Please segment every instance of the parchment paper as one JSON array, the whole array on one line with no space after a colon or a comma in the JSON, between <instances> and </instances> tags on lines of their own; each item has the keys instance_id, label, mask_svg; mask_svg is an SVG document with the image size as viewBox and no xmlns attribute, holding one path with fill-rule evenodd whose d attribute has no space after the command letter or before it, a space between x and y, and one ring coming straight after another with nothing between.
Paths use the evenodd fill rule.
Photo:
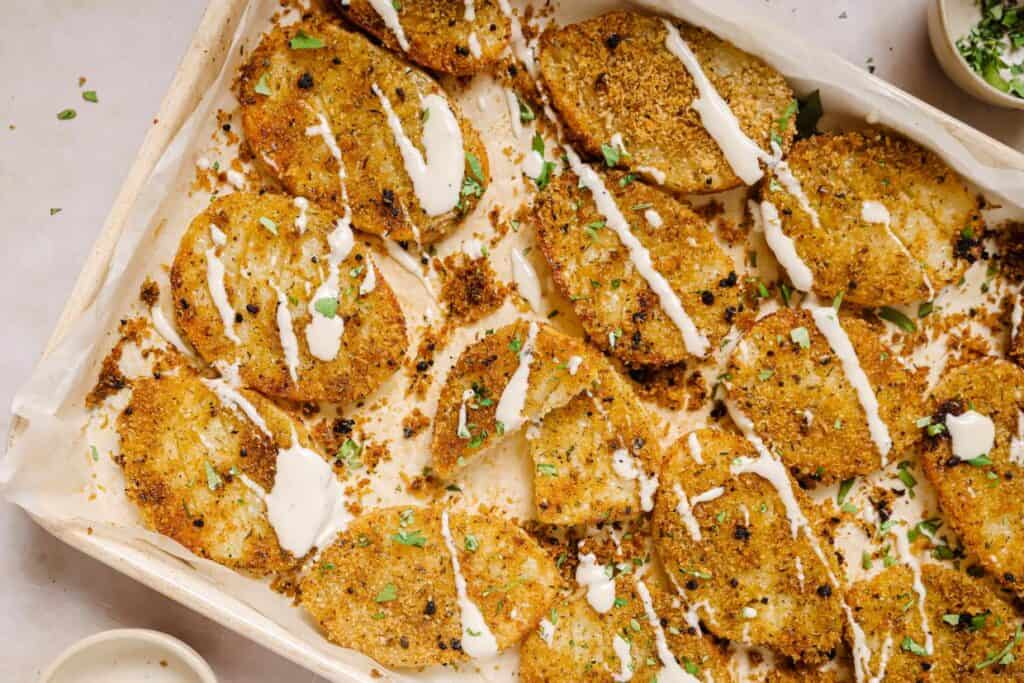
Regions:
<instances>
[{"instance_id":1,"label":"parchment paper","mask_svg":"<svg viewBox=\"0 0 1024 683\"><path fill-rule=\"evenodd\" d=\"M172 320L165 270L190 219L210 201L205 193L188 194L200 157L227 163L235 153L211 143L218 110L234 111L237 105L229 88L239 65L269 27L269 15L281 7L273 0L253 0L238 19L231 49L207 67L218 71L216 82L172 142L136 198L99 294L79 315L69 333L39 365L14 400L15 420L9 449L0 467L3 494L60 533L88 528L112 552L139 566L177 599L206 611L215 606L217 618L334 680L368 680L373 663L365 657L330 645L297 607L259 582L195 557L171 540L141 529L136 512L124 495L120 470L110 459L118 444L108 414L90 417L83 399L96 381L99 364L116 340L119 318L144 313L137 304L138 288L147 275L160 282L165 316ZM836 57L811 47L733 3L720 0L646 0L638 4L696 23L766 60L787 77L799 95L819 88L829 122L877 120L932 148L990 197L1002 199L1008 212L1020 211L1024 190L1024 160L997 145L981 145L958 124ZM505 220L528 198L518 164L501 151L508 145L527 152L533 130L525 129L515 140L504 91L490 77L480 76L458 95L465 114L475 123L487 144L494 177L482 203L459 230L439 245L439 256L459 250L463 241L475 235L486 240L494 233L486 214L498 205ZM428 463L429 429L415 439L402 439L400 420L415 405L432 416L440 387L438 379L423 404L404 398L406 380L400 372L367 401L368 428L375 439L389 441L393 459L379 467L365 507L418 501L394 489L400 473L417 476ZM486 501L524 519L532 516L532 490L522 437L516 437L468 469L463 478L465 505ZM417 278L379 251L375 260L400 298L413 336L410 354L415 350L420 328L437 308ZM493 662L392 677L396 679L510 680L517 660L514 650ZM522 314L508 302L501 310L476 324L458 331L436 359L435 373L440 379L478 331L499 326ZM529 258L545 282L544 310L534 312L538 319L557 309L556 327L580 334L569 304L556 293L538 249ZM509 234L491 253L491 261L501 280L511 281L510 249L531 246L534 236L524 231ZM557 21L577 20L623 4L607 0L564 0L557 8ZM666 442L701 421L702 413L669 415L663 412ZM733 221L743 207L741 191L722 195ZM967 283L978 282L977 269L972 269ZM742 265L743 246L732 253ZM93 444L101 457L90 457Z\"/></svg>"}]
</instances>

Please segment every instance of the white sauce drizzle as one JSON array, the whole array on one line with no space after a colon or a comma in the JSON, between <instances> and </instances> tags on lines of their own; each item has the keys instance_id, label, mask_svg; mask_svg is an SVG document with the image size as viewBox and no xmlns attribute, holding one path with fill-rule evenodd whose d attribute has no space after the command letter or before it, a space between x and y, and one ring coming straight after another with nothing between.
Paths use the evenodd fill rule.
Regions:
<instances>
[{"instance_id":1,"label":"white sauce drizzle","mask_svg":"<svg viewBox=\"0 0 1024 683\"><path fill-rule=\"evenodd\" d=\"M530 305L532 310L542 314L543 298L540 281L534 268L519 249L513 248L510 254L511 269L513 278L520 294Z\"/></svg>"},{"instance_id":2,"label":"white sauce drizzle","mask_svg":"<svg viewBox=\"0 0 1024 683\"><path fill-rule=\"evenodd\" d=\"M503 392L496 410L495 419L503 424L505 432L509 433L519 429L525 421L523 414L529 385L530 367L534 355L536 339L539 329L537 323L531 321L526 339L521 348L518 367L510 379Z\"/></svg>"},{"instance_id":3,"label":"white sauce drizzle","mask_svg":"<svg viewBox=\"0 0 1024 683\"><path fill-rule=\"evenodd\" d=\"M461 615L463 651L472 658L482 658L494 656L498 653L498 644L479 608L469 597L465 578L462 573L457 550L450 528L448 510L442 511L442 534L451 559Z\"/></svg>"},{"instance_id":4,"label":"white sauce drizzle","mask_svg":"<svg viewBox=\"0 0 1024 683\"><path fill-rule=\"evenodd\" d=\"M555 624L550 621L546 618L542 618L539 624L538 633L543 642L549 647L552 645L554 635L556 629Z\"/></svg>"},{"instance_id":5,"label":"white sauce drizzle","mask_svg":"<svg viewBox=\"0 0 1024 683\"><path fill-rule=\"evenodd\" d=\"M570 375L571 376L575 376L577 373L583 362L583 357L576 355L572 355L567 362L567 369Z\"/></svg>"},{"instance_id":6,"label":"white sauce drizzle","mask_svg":"<svg viewBox=\"0 0 1024 683\"><path fill-rule=\"evenodd\" d=\"M545 160L543 155L539 152L535 150L531 150L524 157L521 167L522 173L527 177L533 179L539 178L543 172L543 168Z\"/></svg>"},{"instance_id":7,"label":"white sauce drizzle","mask_svg":"<svg viewBox=\"0 0 1024 683\"><path fill-rule=\"evenodd\" d=\"M882 469L887 465L889 453L893 444L888 427L880 415L878 400L865 372L862 368L852 343L840 324L837 313L833 307L808 305L807 309L811 314L819 331L825 336L832 350L839 359L847 379L854 389L866 416L871 438L881 456Z\"/></svg>"},{"instance_id":8,"label":"white sauce drizzle","mask_svg":"<svg viewBox=\"0 0 1024 683\"><path fill-rule=\"evenodd\" d=\"M640 501L642 511L647 512L651 511L654 506L654 496L659 486L659 479L657 475L649 476L644 472L640 472L639 480L640 486Z\"/></svg>"},{"instance_id":9,"label":"white sauce drizzle","mask_svg":"<svg viewBox=\"0 0 1024 683\"><path fill-rule=\"evenodd\" d=\"M309 206L309 201L303 197L295 197L293 201L294 206L300 211L294 223L295 227L301 236L306 231L308 224L308 217L307 213Z\"/></svg>"},{"instance_id":10,"label":"white sauce drizzle","mask_svg":"<svg viewBox=\"0 0 1024 683\"><path fill-rule=\"evenodd\" d=\"M368 295L374 291L377 285L376 269L372 257L367 253L365 260L365 275L359 289L359 294L362 296Z\"/></svg>"},{"instance_id":11,"label":"white sauce drizzle","mask_svg":"<svg viewBox=\"0 0 1024 683\"><path fill-rule=\"evenodd\" d=\"M658 487L658 476L648 476L638 464L635 458L625 449L618 449L612 453L612 467L617 476L625 480L638 480L641 509L646 512L653 509L653 497Z\"/></svg>"},{"instance_id":12,"label":"white sauce drizzle","mask_svg":"<svg viewBox=\"0 0 1024 683\"><path fill-rule=\"evenodd\" d=\"M684 309L680 300L664 276L655 269L650 253L635 236L612 196L597 173L582 161L569 146L565 146L566 155L572 169L580 179L581 183L590 191L598 210L605 218L607 227L614 231L627 250L634 265L639 273L658 297L664 311L681 332L687 352L694 356L703 357L707 354L710 345L706 337L700 332Z\"/></svg>"},{"instance_id":13,"label":"white sauce drizzle","mask_svg":"<svg viewBox=\"0 0 1024 683\"><path fill-rule=\"evenodd\" d=\"M780 264L786 272L795 287L802 291L810 291L813 285L813 273L797 252L794 241L784 233L780 217L777 209L774 204L766 200L760 204L760 209L766 242Z\"/></svg>"},{"instance_id":14,"label":"white sauce drizzle","mask_svg":"<svg viewBox=\"0 0 1024 683\"><path fill-rule=\"evenodd\" d=\"M891 635L887 635L882 647L880 656L879 669L877 674L871 679L870 683L880 683L885 679L885 675L888 663L892 653L893 641Z\"/></svg>"},{"instance_id":15,"label":"white sauce drizzle","mask_svg":"<svg viewBox=\"0 0 1024 683\"><path fill-rule=\"evenodd\" d=\"M277 300L276 322L278 327L280 340L289 374L293 383L297 382L297 369L299 362L299 354L298 341L293 328L293 322L289 306L289 301L281 289L274 285L277 295Z\"/></svg>"},{"instance_id":16,"label":"white sauce drizzle","mask_svg":"<svg viewBox=\"0 0 1024 683\"><path fill-rule=\"evenodd\" d=\"M374 82L372 88L384 110L395 141L399 148L403 158L405 169L413 184L414 190L421 207L428 216L438 216L454 209L458 203L465 169L465 157L462 132L447 100L438 94L430 94L422 99L422 108L429 113L423 128L422 144L425 150L426 158L405 134L401 121L394 111L389 99Z\"/></svg>"},{"instance_id":17,"label":"white sauce drizzle","mask_svg":"<svg viewBox=\"0 0 1024 683\"><path fill-rule=\"evenodd\" d=\"M692 506L695 507L700 504L713 501L722 496L725 492L724 487L718 486L720 487L715 487L695 496L692 501Z\"/></svg>"},{"instance_id":18,"label":"white sauce drizzle","mask_svg":"<svg viewBox=\"0 0 1024 683\"><path fill-rule=\"evenodd\" d=\"M471 434L468 429L467 424L467 402L475 396L474 389L467 389L462 393L457 430L457 436L463 439L467 439L471 438Z\"/></svg>"},{"instance_id":19,"label":"white sauce drizzle","mask_svg":"<svg viewBox=\"0 0 1024 683\"><path fill-rule=\"evenodd\" d=\"M759 160L761 151L742 130L736 117L705 74L696 56L682 38L677 28L667 20L663 20L667 33L665 41L666 48L681 61L693 80L698 91L698 97L692 103L692 107L700 115L703 125L722 151L734 173L748 185L756 183L763 175Z\"/></svg>"},{"instance_id":20,"label":"white sauce drizzle","mask_svg":"<svg viewBox=\"0 0 1024 683\"><path fill-rule=\"evenodd\" d=\"M618 683L624 683L632 680L633 676L630 643L616 633L613 639L613 649L620 662L620 673L612 673L612 680Z\"/></svg>"},{"instance_id":21,"label":"white sauce drizzle","mask_svg":"<svg viewBox=\"0 0 1024 683\"><path fill-rule=\"evenodd\" d=\"M691 456L697 464L703 464L704 462L702 456L702 448L698 437L697 432L691 432L687 438L688 449Z\"/></svg>"},{"instance_id":22,"label":"white sauce drizzle","mask_svg":"<svg viewBox=\"0 0 1024 683\"><path fill-rule=\"evenodd\" d=\"M673 484L673 491L679 500L675 509L691 537L694 541L698 542L702 541L702 534L698 520L694 516L691 504L684 490L679 483Z\"/></svg>"},{"instance_id":23,"label":"white sauce drizzle","mask_svg":"<svg viewBox=\"0 0 1024 683\"><path fill-rule=\"evenodd\" d=\"M393 33L399 45L403 51L408 51L410 46L407 38L399 18L398 13L393 0L368 0L370 4L384 22L386 27Z\"/></svg>"},{"instance_id":24,"label":"white sauce drizzle","mask_svg":"<svg viewBox=\"0 0 1024 683\"><path fill-rule=\"evenodd\" d=\"M274 437L263 418L254 406L240 393L224 379L211 379L203 378L199 380L209 389L215 393L222 404L239 411L268 436Z\"/></svg>"},{"instance_id":25,"label":"white sauce drizzle","mask_svg":"<svg viewBox=\"0 0 1024 683\"><path fill-rule=\"evenodd\" d=\"M804 586L805 576L801 558L795 557L794 561L798 580L802 591Z\"/></svg>"},{"instance_id":26,"label":"white sauce drizzle","mask_svg":"<svg viewBox=\"0 0 1024 683\"><path fill-rule=\"evenodd\" d=\"M637 172L649 177L659 185L663 185L667 179L667 174L656 167L650 166L639 166L635 168Z\"/></svg>"},{"instance_id":27,"label":"white sauce drizzle","mask_svg":"<svg viewBox=\"0 0 1024 683\"><path fill-rule=\"evenodd\" d=\"M305 330L306 339L311 355L322 361L332 361L337 357L345 327L344 318L336 312L331 318L316 309L316 302L322 299L338 299L340 292L340 265L349 254L354 246L354 236L350 227L350 216L346 206L346 215L337 221L334 230L327 236L330 249L328 256L328 276L317 289L309 303L308 308L311 319Z\"/></svg>"},{"instance_id":28,"label":"white sauce drizzle","mask_svg":"<svg viewBox=\"0 0 1024 683\"><path fill-rule=\"evenodd\" d=\"M342 486L335 476L332 467L317 453L300 445L293 430L291 445L286 449L278 449L274 487L265 497L268 519L275 530L281 547L298 557L303 557L315 546L322 548L338 533L344 530L353 517L345 507L345 499Z\"/></svg>"},{"instance_id":29,"label":"white sauce drizzle","mask_svg":"<svg viewBox=\"0 0 1024 683\"><path fill-rule=\"evenodd\" d=\"M962 460L972 460L988 453L993 449L995 438L995 425L990 418L973 410L969 410L961 416L946 414L945 425L951 436L953 455Z\"/></svg>"},{"instance_id":30,"label":"white sauce drizzle","mask_svg":"<svg viewBox=\"0 0 1024 683\"><path fill-rule=\"evenodd\" d=\"M155 305L150 308L151 317L156 331L176 348L184 354L190 357L194 357L194 353L190 349L164 314L159 305Z\"/></svg>"},{"instance_id":31,"label":"white sauce drizzle","mask_svg":"<svg viewBox=\"0 0 1024 683\"><path fill-rule=\"evenodd\" d=\"M465 21L470 22L474 21L476 17L475 6L475 0L464 0L465 11L464 16Z\"/></svg>"},{"instance_id":32,"label":"white sauce drizzle","mask_svg":"<svg viewBox=\"0 0 1024 683\"><path fill-rule=\"evenodd\" d=\"M662 216L655 210L651 208L645 210L644 215L646 221L651 227L656 229L661 227L664 223Z\"/></svg>"},{"instance_id":33,"label":"white sauce drizzle","mask_svg":"<svg viewBox=\"0 0 1024 683\"><path fill-rule=\"evenodd\" d=\"M599 613L606 613L612 608L615 598L615 580L609 576L610 571L596 562L596 556L592 553L579 555L579 563L576 569L575 578L578 584L587 589L586 596L588 602L593 609Z\"/></svg>"},{"instance_id":34,"label":"white sauce drizzle","mask_svg":"<svg viewBox=\"0 0 1024 683\"><path fill-rule=\"evenodd\" d=\"M482 48L475 30L468 35L468 46L471 56L478 59L482 56Z\"/></svg>"},{"instance_id":35,"label":"white sauce drizzle","mask_svg":"<svg viewBox=\"0 0 1024 683\"><path fill-rule=\"evenodd\" d=\"M225 286L225 267L216 254L216 247L211 247L204 252L207 263L207 283L210 294L221 318L225 336L237 345L242 342L234 330L236 312L231 306Z\"/></svg>"},{"instance_id":36,"label":"white sauce drizzle","mask_svg":"<svg viewBox=\"0 0 1024 683\"><path fill-rule=\"evenodd\" d=\"M533 51L525 39L520 22L511 7L508 0L498 0L498 4L501 11L509 20L511 28L511 46L513 54L526 68L531 77L537 78L537 71Z\"/></svg>"},{"instance_id":37,"label":"white sauce drizzle","mask_svg":"<svg viewBox=\"0 0 1024 683\"><path fill-rule=\"evenodd\" d=\"M245 175L233 169L229 169L226 173L226 176L230 184L239 190L244 190L246 186L247 182Z\"/></svg>"},{"instance_id":38,"label":"white sauce drizzle","mask_svg":"<svg viewBox=\"0 0 1024 683\"><path fill-rule=\"evenodd\" d=\"M891 239L909 260L920 267L924 283L929 291L929 299L934 298L935 292L927 272L918 262L900 238L892 229L890 213L885 205L877 201L864 201L862 204L861 219L868 223L882 225Z\"/></svg>"},{"instance_id":39,"label":"white sauce drizzle","mask_svg":"<svg viewBox=\"0 0 1024 683\"><path fill-rule=\"evenodd\" d=\"M227 236L218 226L210 224L211 240L218 246L224 246L227 241Z\"/></svg>"},{"instance_id":40,"label":"white sauce drizzle","mask_svg":"<svg viewBox=\"0 0 1024 683\"><path fill-rule=\"evenodd\" d=\"M1018 293L1014 301L1011 316L1011 339L1016 338L1019 334L1021 325L1024 320L1024 291Z\"/></svg>"},{"instance_id":41,"label":"white sauce drizzle","mask_svg":"<svg viewBox=\"0 0 1024 683\"><path fill-rule=\"evenodd\" d=\"M654 631L655 637L656 650L662 667L656 679L661 683L700 683L697 678L683 670L677 662L675 657L669 648L665 634L659 618L656 612L649 592L643 581L636 580L636 590L642 601L649 624Z\"/></svg>"}]
</instances>

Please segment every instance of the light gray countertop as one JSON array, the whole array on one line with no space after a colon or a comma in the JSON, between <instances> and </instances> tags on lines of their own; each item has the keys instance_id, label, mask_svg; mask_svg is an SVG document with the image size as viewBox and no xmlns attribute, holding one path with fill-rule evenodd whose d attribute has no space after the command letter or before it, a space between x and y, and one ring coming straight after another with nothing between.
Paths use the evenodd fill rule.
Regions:
<instances>
[{"instance_id":1,"label":"light gray countertop","mask_svg":"<svg viewBox=\"0 0 1024 683\"><path fill-rule=\"evenodd\" d=\"M0 202L4 216L5 247L0 254L0 308L6 321L0 343L0 404L8 406L17 387L26 379L52 329L204 9L205 0L158 2L40 0L5 4L0 37ZM0 576L6 577L0 596L0 681L31 681L58 651L80 638L100 630L119 627L150 627L184 638L209 660L223 681L308 681L320 679L67 547L35 526L18 508L0 502ZM928 44L925 17L927 0L745 0L752 12L760 13L867 68L871 63L879 76L1020 150L1024 145L1024 113L1000 110L981 104L957 89L940 71ZM57 121L57 112L70 106L79 112L73 121ZM82 101L82 90L97 90L99 104ZM6 412L0 419L4 434L9 420Z\"/></svg>"}]
</instances>

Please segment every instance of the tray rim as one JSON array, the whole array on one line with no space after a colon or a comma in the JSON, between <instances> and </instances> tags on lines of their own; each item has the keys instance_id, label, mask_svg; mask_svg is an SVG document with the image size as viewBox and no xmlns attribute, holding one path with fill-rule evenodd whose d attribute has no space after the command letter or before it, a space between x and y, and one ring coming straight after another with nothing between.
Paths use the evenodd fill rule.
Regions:
<instances>
[{"instance_id":1,"label":"tray rim","mask_svg":"<svg viewBox=\"0 0 1024 683\"><path fill-rule=\"evenodd\" d=\"M106 275L109 263L139 192L198 100L208 58L218 60L218 44L233 34L232 27L251 0L210 0L199 24L163 98L153 126L147 132L126 177L79 274L40 358L47 358L67 334L82 312L91 305ZM335 680L359 683L362 679L350 671L341 678L315 664L324 655L272 631L283 629L244 603L224 604L203 593L216 591L216 587L189 574L152 561L138 548L117 539L93 534L89 528L47 520L29 512L28 516L50 534L92 558L308 670ZM894 85L868 73L831 50L816 45L780 26L759 9L747 13L750 20L767 21L807 50L826 57L844 67L852 85L867 85L904 101L947 129L973 153L982 152L1001 167L1024 171L1024 154ZM21 419L14 414L8 436L8 445L18 435ZM254 620L266 622L261 627Z\"/></svg>"}]
</instances>

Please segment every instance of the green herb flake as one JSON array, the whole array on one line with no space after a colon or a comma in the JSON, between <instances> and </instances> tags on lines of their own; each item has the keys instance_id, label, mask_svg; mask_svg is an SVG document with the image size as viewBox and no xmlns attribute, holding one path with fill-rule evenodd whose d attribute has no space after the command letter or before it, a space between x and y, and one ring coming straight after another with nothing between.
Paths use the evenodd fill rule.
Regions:
<instances>
[{"instance_id":1,"label":"green herb flake","mask_svg":"<svg viewBox=\"0 0 1024 683\"><path fill-rule=\"evenodd\" d=\"M394 584L387 582L374 598L375 602L380 603L394 601L397 597L397 590Z\"/></svg>"},{"instance_id":2,"label":"green herb flake","mask_svg":"<svg viewBox=\"0 0 1024 683\"><path fill-rule=\"evenodd\" d=\"M934 310L934 302L924 302L919 305L917 314L919 319L924 318L931 314Z\"/></svg>"},{"instance_id":3,"label":"green herb flake","mask_svg":"<svg viewBox=\"0 0 1024 683\"><path fill-rule=\"evenodd\" d=\"M839 487L837 495L837 504L842 506L856 482L856 478L851 478L842 481Z\"/></svg>"},{"instance_id":4,"label":"green herb flake","mask_svg":"<svg viewBox=\"0 0 1024 683\"><path fill-rule=\"evenodd\" d=\"M57 119L63 121L70 120L76 118L77 112L73 109L69 108L61 111L57 114Z\"/></svg>"},{"instance_id":5,"label":"green herb flake","mask_svg":"<svg viewBox=\"0 0 1024 683\"><path fill-rule=\"evenodd\" d=\"M977 467L982 467L987 466L992 464L992 460L986 455L981 455L977 457L966 461L964 461L972 466Z\"/></svg>"},{"instance_id":6,"label":"green herb flake","mask_svg":"<svg viewBox=\"0 0 1024 683\"><path fill-rule=\"evenodd\" d=\"M90 445L90 454L94 462L98 462L99 458L99 454L97 449L95 445Z\"/></svg>"},{"instance_id":7,"label":"green herb flake","mask_svg":"<svg viewBox=\"0 0 1024 683\"><path fill-rule=\"evenodd\" d=\"M536 117L530 105L526 102L517 94L516 97L519 109L519 117L521 122L526 123L534 121Z\"/></svg>"},{"instance_id":8,"label":"green herb flake","mask_svg":"<svg viewBox=\"0 0 1024 683\"><path fill-rule=\"evenodd\" d=\"M1024 631L1022 631L1022 626L1018 624L1014 635L1011 639L1000 651L990 655L975 667L978 671L994 664L1004 665L1009 665L1015 661L1015 657L1013 651L1024 637Z\"/></svg>"},{"instance_id":9,"label":"green herb flake","mask_svg":"<svg viewBox=\"0 0 1024 683\"><path fill-rule=\"evenodd\" d=\"M318 49L324 47L324 42L320 39L314 36L309 35L305 31L301 30L289 42L291 49Z\"/></svg>"},{"instance_id":10,"label":"green herb flake","mask_svg":"<svg viewBox=\"0 0 1024 683\"><path fill-rule=\"evenodd\" d=\"M928 656L926 649L909 636L906 636L901 643L901 650L920 656Z\"/></svg>"},{"instance_id":11,"label":"green herb flake","mask_svg":"<svg viewBox=\"0 0 1024 683\"><path fill-rule=\"evenodd\" d=\"M810 341L810 336L806 327L800 327L790 330L790 339L801 348L805 349L809 349L811 344Z\"/></svg>"},{"instance_id":12,"label":"green herb flake","mask_svg":"<svg viewBox=\"0 0 1024 683\"><path fill-rule=\"evenodd\" d=\"M98 103L98 97L97 92L93 90L83 91L82 96L83 100L92 103Z\"/></svg>"},{"instance_id":13,"label":"green herb flake","mask_svg":"<svg viewBox=\"0 0 1024 683\"><path fill-rule=\"evenodd\" d=\"M465 155L467 162L474 177L482 186L486 185L486 179L485 179L481 163L477 156L470 152L466 152Z\"/></svg>"},{"instance_id":14,"label":"green herb flake","mask_svg":"<svg viewBox=\"0 0 1024 683\"><path fill-rule=\"evenodd\" d=\"M557 468L556 465L548 463L538 463L536 467L537 472L545 476L552 477L558 476Z\"/></svg>"},{"instance_id":15,"label":"green herb flake","mask_svg":"<svg viewBox=\"0 0 1024 683\"><path fill-rule=\"evenodd\" d=\"M326 318L332 319L337 315L338 303L337 298L333 297L325 297L315 301L314 308L317 312Z\"/></svg>"},{"instance_id":16,"label":"green herb flake","mask_svg":"<svg viewBox=\"0 0 1024 683\"><path fill-rule=\"evenodd\" d=\"M798 110L799 106L797 100L792 100L788 105L780 118L776 122L776 126L771 135L771 141L780 147L783 145L783 137L789 128L790 122Z\"/></svg>"},{"instance_id":17,"label":"green herb flake","mask_svg":"<svg viewBox=\"0 0 1024 683\"><path fill-rule=\"evenodd\" d=\"M361 458L361 454L363 450L363 446L349 437L341 446L337 454L336 459L344 464L350 470L360 469L363 465Z\"/></svg>"},{"instance_id":18,"label":"green herb flake","mask_svg":"<svg viewBox=\"0 0 1024 683\"><path fill-rule=\"evenodd\" d=\"M421 548L425 547L427 539L420 530L415 530L411 531L401 530L391 537L394 542L404 545Z\"/></svg>"},{"instance_id":19,"label":"green herb flake","mask_svg":"<svg viewBox=\"0 0 1024 683\"><path fill-rule=\"evenodd\" d=\"M255 93L266 96L273 94L268 84L268 73L263 73L259 79L254 89Z\"/></svg>"},{"instance_id":20,"label":"green herb flake","mask_svg":"<svg viewBox=\"0 0 1024 683\"><path fill-rule=\"evenodd\" d=\"M601 151L606 165L609 169L617 166L621 158L621 153L619 147L605 143L601 145Z\"/></svg>"},{"instance_id":21,"label":"green herb flake","mask_svg":"<svg viewBox=\"0 0 1024 683\"><path fill-rule=\"evenodd\" d=\"M480 544L479 540L475 535L471 534L467 534L464 538L464 547L467 552L475 553L479 548Z\"/></svg>"},{"instance_id":22,"label":"green herb flake","mask_svg":"<svg viewBox=\"0 0 1024 683\"><path fill-rule=\"evenodd\" d=\"M879 317L893 324L906 333L913 333L917 331L917 327L913 320L897 309L886 306L879 309L878 313Z\"/></svg>"},{"instance_id":23,"label":"green herb flake","mask_svg":"<svg viewBox=\"0 0 1024 683\"><path fill-rule=\"evenodd\" d=\"M215 491L223 485L223 480L209 461L204 461L204 465L208 487L210 491Z\"/></svg>"}]
</instances>

